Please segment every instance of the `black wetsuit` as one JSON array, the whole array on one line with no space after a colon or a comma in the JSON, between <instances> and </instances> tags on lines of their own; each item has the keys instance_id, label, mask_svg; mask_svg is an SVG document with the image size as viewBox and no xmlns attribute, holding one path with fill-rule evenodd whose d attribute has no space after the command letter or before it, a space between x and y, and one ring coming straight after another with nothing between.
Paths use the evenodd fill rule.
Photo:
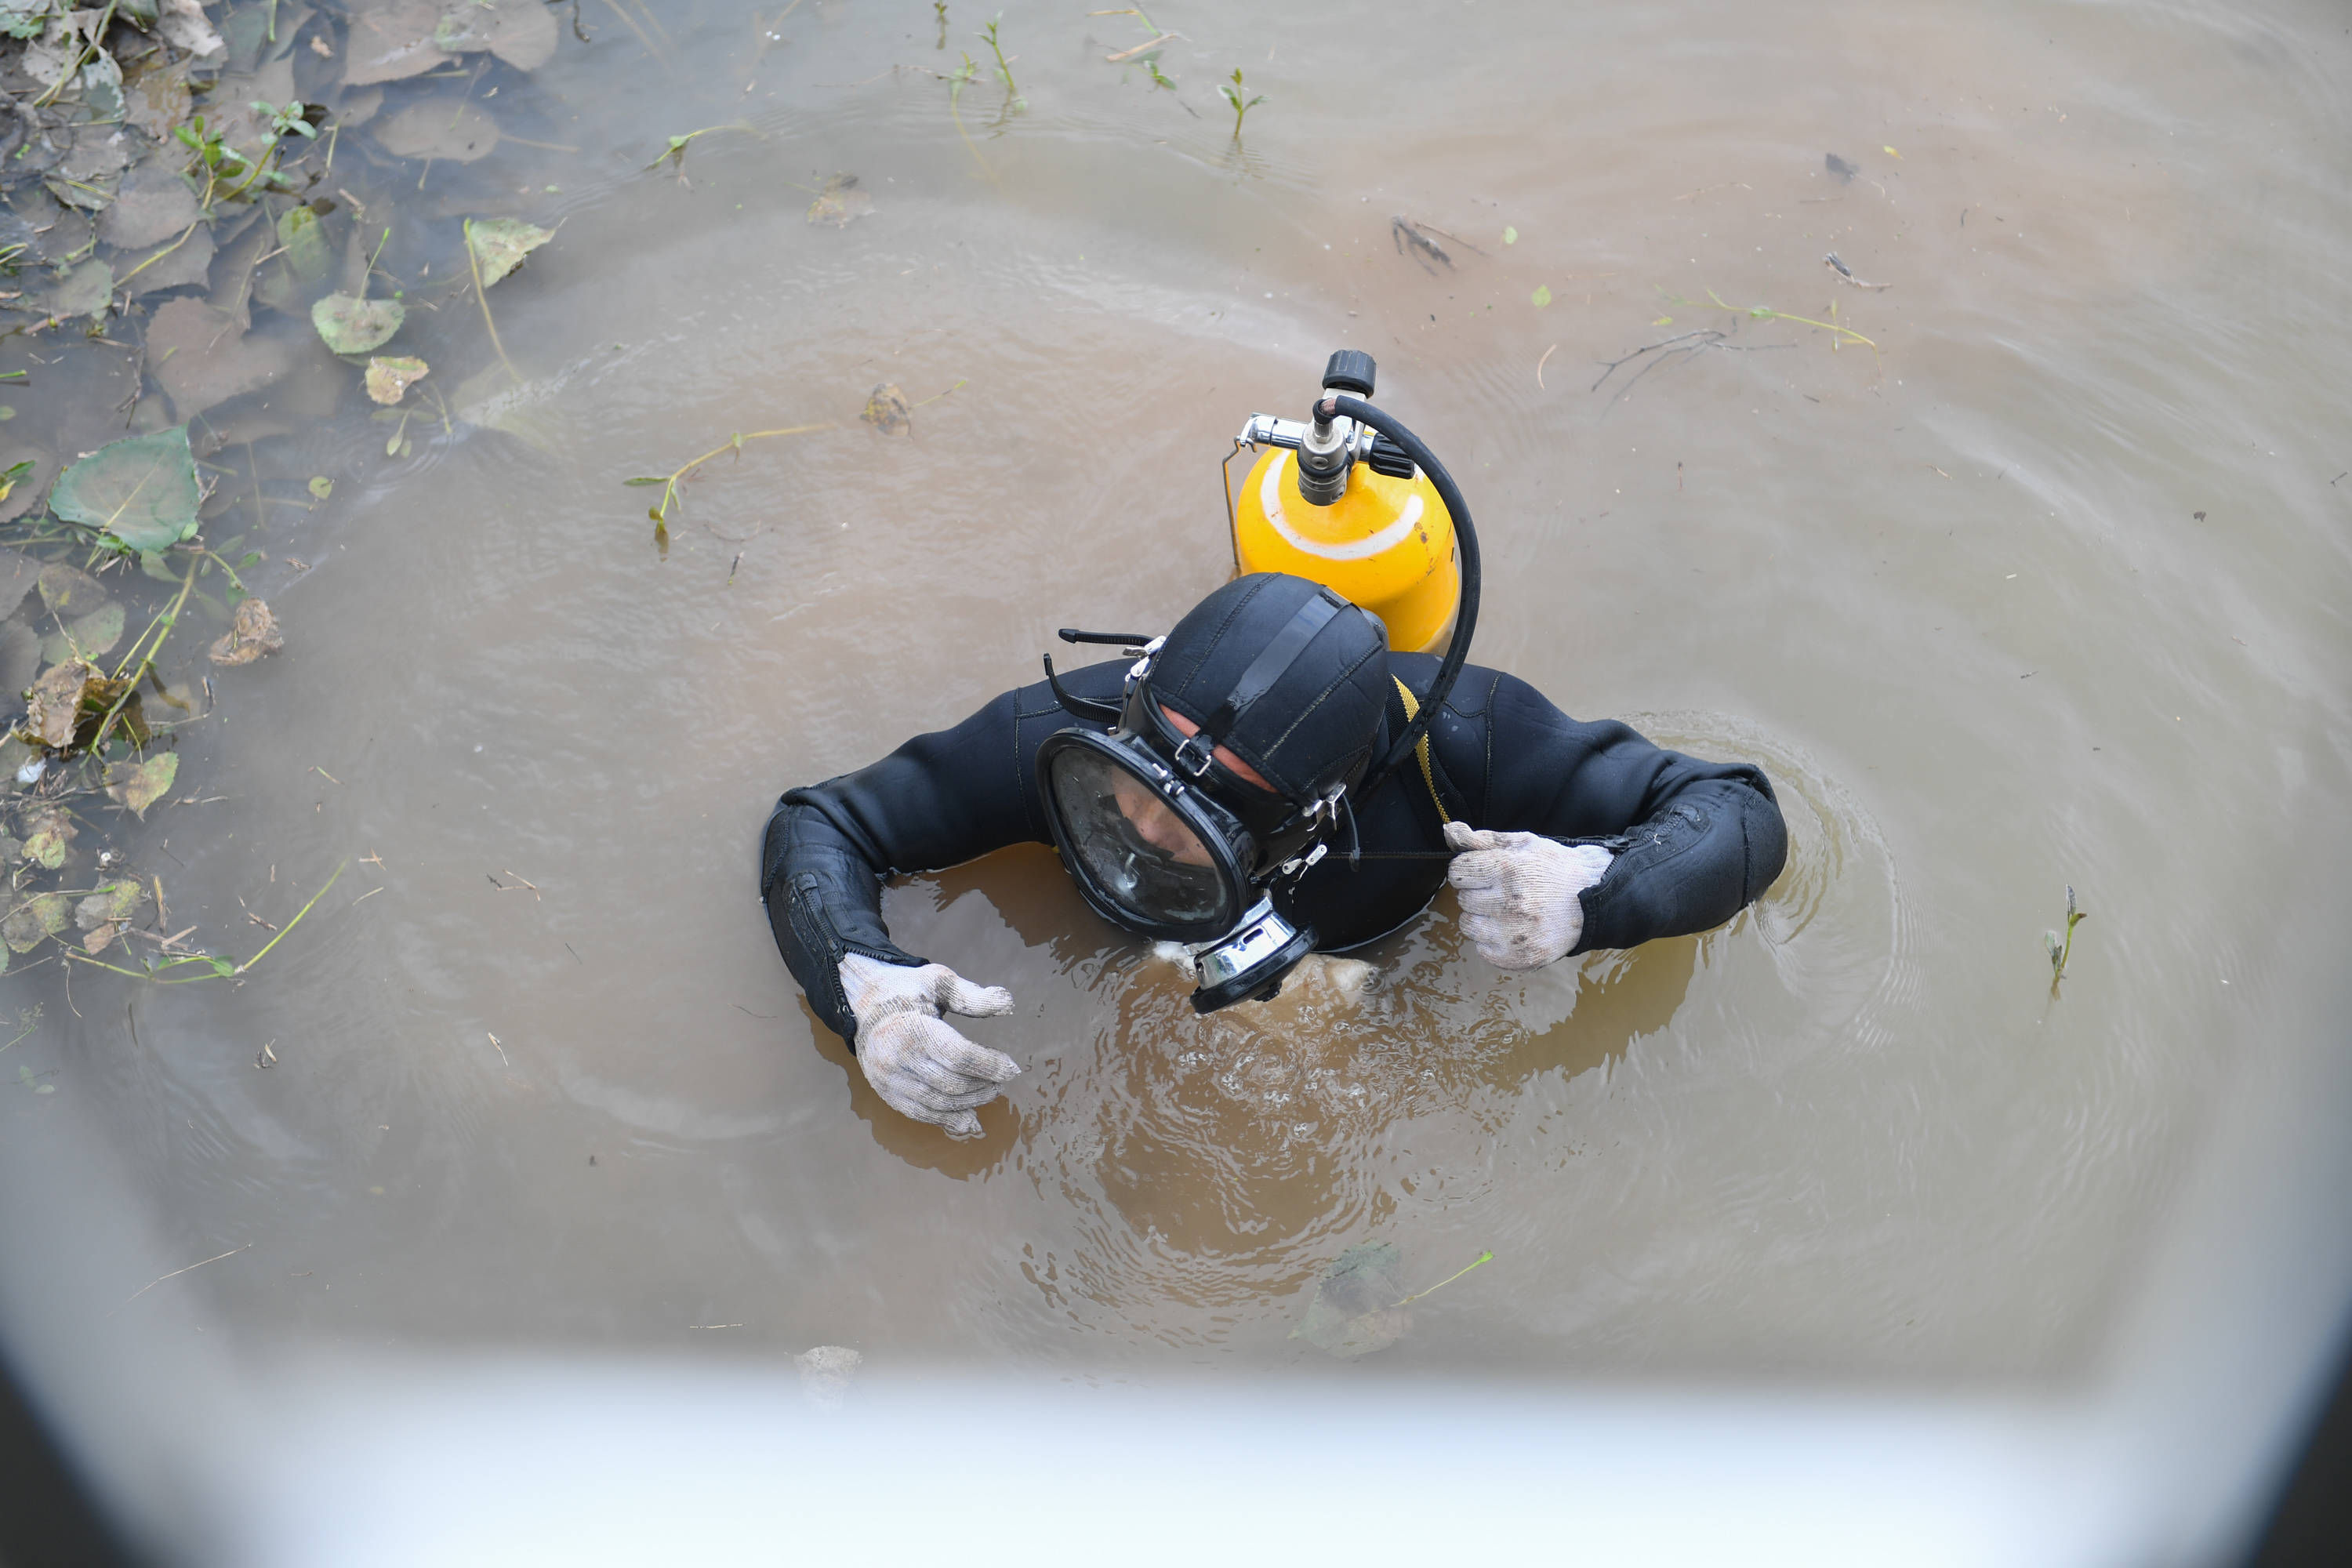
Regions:
<instances>
[{"instance_id":1,"label":"black wetsuit","mask_svg":"<svg viewBox=\"0 0 2352 1568\"><path fill-rule=\"evenodd\" d=\"M1766 889L1785 863L1785 827L1767 777L1754 765L1709 763L1654 746L1623 723L1574 721L1521 679L1466 666L1432 729L1431 767L1448 814L1478 828L1535 832L1566 842L1601 843L1616 856L1602 881L1580 895L1585 919L1578 952L1701 931L1723 922ZM1044 738L1076 722L1042 682L1001 695L953 729L918 736L866 768L783 795L767 826L761 884L778 946L817 1014L846 1041L856 1033L836 972L845 952L919 963L890 942L879 909L883 878L950 867L1013 843L1053 841L1034 766ZM1348 949L1385 935L1414 916L1444 884L1449 858L1430 787L1412 761L1354 807L1362 852L1350 863L1344 829L1328 855L1304 876L1294 902L1325 952ZM1128 663L1115 660L1064 675L1064 686L1079 695L1117 701ZM1420 698L1440 663L1431 655L1390 655L1390 668ZM1407 722L1401 699L1391 698L1380 748Z\"/></svg>"}]
</instances>

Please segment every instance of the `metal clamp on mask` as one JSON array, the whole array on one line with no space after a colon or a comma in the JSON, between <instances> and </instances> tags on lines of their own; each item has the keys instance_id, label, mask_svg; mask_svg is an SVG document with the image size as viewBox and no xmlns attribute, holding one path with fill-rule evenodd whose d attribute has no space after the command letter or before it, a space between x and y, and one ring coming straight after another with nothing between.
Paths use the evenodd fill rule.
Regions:
<instances>
[{"instance_id":1,"label":"metal clamp on mask","mask_svg":"<svg viewBox=\"0 0 2352 1568\"><path fill-rule=\"evenodd\" d=\"M1286 791L1245 779L1217 754L1296 667L1303 671L1289 698L1311 677L1319 691L1330 668L1356 669L1385 646L1379 623L1330 591L1295 578L1263 576L1231 584L1218 595L1238 599L1243 615L1261 592L1299 601L1188 734L1154 685L1167 639L1153 640L1129 672L1120 705L1073 696L1045 667L1058 702L1082 722L1047 737L1035 763L1056 847L1085 899L1104 918L1138 935L1188 944L1197 962L1201 983L1191 1002L1201 1013L1277 994L1286 976L1317 944L1314 930L1296 920L1287 904L1299 877L1321 858L1347 796L1370 763L1369 725L1359 742ZM1091 634L1064 632L1066 641L1095 640Z\"/></svg>"}]
</instances>

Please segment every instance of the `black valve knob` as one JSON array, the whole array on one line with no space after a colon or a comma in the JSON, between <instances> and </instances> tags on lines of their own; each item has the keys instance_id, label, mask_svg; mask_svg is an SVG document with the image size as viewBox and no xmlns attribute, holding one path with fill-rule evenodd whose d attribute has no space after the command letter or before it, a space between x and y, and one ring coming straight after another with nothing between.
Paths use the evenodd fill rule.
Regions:
<instances>
[{"instance_id":1,"label":"black valve knob","mask_svg":"<svg viewBox=\"0 0 2352 1568\"><path fill-rule=\"evenodd\" d=\"M1375 437L1367 458L1368 465L1374 472L1394 479L1412 479L1419 471L1412 458L1385 436Z\"/></svg>"},{"instance_id":2,"label":"black valve knob","mask_svg":"<svg viewBox=\"0 0 2352 1568\"><path fill-rule=\"evenodd\" d=\"M1332 353L1323 376L1323 385L1328 389L1336 389L1369 400L1374 394L1376 368L1372 356L1362 352L1344 349Z\"/></svg>"}]
</instances>

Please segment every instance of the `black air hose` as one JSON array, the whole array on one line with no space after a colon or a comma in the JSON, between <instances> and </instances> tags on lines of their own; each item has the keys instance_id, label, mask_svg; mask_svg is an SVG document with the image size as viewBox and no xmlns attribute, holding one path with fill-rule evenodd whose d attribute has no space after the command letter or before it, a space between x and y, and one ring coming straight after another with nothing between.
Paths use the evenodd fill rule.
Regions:
<instances>
[{"instance_id":1,"label":"black air hose","mask_svg":"<svg viewBox=\"0 0 2352 1568\"><path fill-rule=\"evenodd\" d=\"M1452 477L1425 443L1393 417L1353 395L1329 395L1318 405L1328 415L1350 418L1371 428L1402 448L1429 478L1448 511L1455 531L1461 559L1461 596L1451 642L1426 698L1392 748L1368 773L1355 793L1363 799L1406 761L1429 730L1465 663L1478 613L1482 575L1478 545L1469 510Z\"/></svg>"}]
</instances>

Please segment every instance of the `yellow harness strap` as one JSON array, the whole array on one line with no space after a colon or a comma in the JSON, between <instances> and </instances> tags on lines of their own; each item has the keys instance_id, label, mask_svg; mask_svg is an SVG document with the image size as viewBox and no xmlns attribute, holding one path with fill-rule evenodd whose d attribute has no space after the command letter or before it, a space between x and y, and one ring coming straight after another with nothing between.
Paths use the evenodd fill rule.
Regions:
<instances>
[{"instance_id":1,"label":"yellow harness strap","mask_svg":"<svg viewBox=\"0 0 2352 1568\"><path fill-rule=\"evenodd\" d=\"M1436 811L1442 824L1454 820L1446 810L1434 782L1428 735L1424 733L1416 743L1415 754ZM1419 705L1414 696L1402 679L1392 676L1401 698L1409 724L1417 717Z\"/></svg>"}]
</instances>

